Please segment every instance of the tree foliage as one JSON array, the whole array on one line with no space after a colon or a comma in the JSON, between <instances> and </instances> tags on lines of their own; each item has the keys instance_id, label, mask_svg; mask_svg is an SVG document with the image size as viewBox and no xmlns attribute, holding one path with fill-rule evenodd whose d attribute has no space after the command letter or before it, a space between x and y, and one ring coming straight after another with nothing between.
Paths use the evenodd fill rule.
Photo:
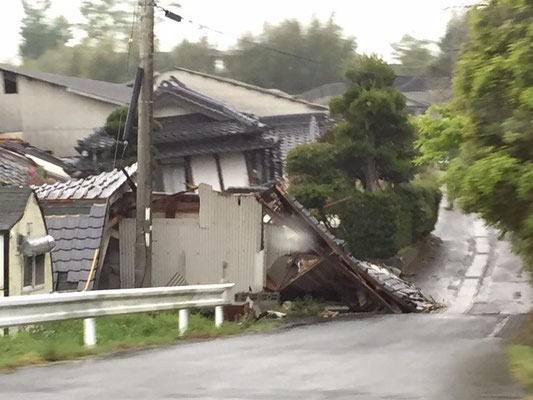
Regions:
<instances>
[{"instance_id":1,"label":"tree foliage","mask_svg":"<svg viewBox=\"0 0 533 400\"><path fill-rule=\"evenodd\" d=\"M470 32L458 62L453 108L458 118L469 120L462 133L459 156L452 160L445 175L446 181L454 196L465 211L480 213L485 220L503 231L514 233L517 250L533 261L533 163L533 133L532 128L533 115L533 5L525 0L501 0L488 2L485 6L473 9L470 13ZM437 122L434 132L440 126Z\"/></svg>"},{"instance_id":2,"label":"tree foliage","mask_svg":"<svg viewBox=\"0 0 533 400\"><path fill-rule=\"evenodd\" d=\"M298 20L286 20L277 25L265 24L262 34L255 36L247 33L241 37L236 47L226 55L224 60L227 73L230 77L267 88L275 88L291 93L300 93L323 84L342 81L344 62L355 55L356 44L354 38L344 38L342 29L331 19L324 23L314 19L309 26L303 26ZM273 48L281 52L272 51Z\"/></svg>"},{"instance_id":3,"label":"tree foliage","mask_svg":"<svg viewBox=\"0 0 533 400\"><path fill-rule=\"evenodd\" d=\"M463 138L463 134L469 129L469 122L467 117L455 113L449 105L434 105L427 110L427 112L416 120L416 124L418 136L415 142L415 147L419 150L419 154L415 159L415 164L420 165L428 164L437 166L441 169L446 169L452 159L458 156Z\"/></svg>"},{"instance_id":4,"label":"tree foliage","mask_svg":"<svg viewBox=\"0 0 533 400\"><path fill-rule=\"evenodd\" d=\"M62 15L50 21L46 15L51 5L51 0L23 0L22 2L25 15L22 21L21 33L22 41L19 48L20 54L23 59L36 59L43 55L47 50L53 49L64 44L71 39L70 24Z\"/></svg>"},{"instance_id":5,"label":"tree foliage","mask_svg":"<svg viewBox=\"0 0 533 400\"><path fill-rule=\"evenodd\" d=\"M435 60L435 56L429 47L432 43L431 41L415 38L409 35L404 35L400 41L391 45L393 49L393 57L405 68L410 71L415 71L420 73L424 72L431 63Z\"/></svg>"},{"instance_id":6,"label":"tree foliage","mask_svg":"<svg viewBox=\"0 0 533 400\"><path fill-rule=\"evenodd\" d=\"M405 99L393 86L395 75L391 68L375 56L362 56L347 67L346 78L352 84L342 96L331 100L330 110L339 120L332 130L323 135L320 142L297 146L289 152L287 159L287 171L291 181L290 190L306 207L311 208L317 217L346 240L352 251L360 257L391 257L402 247L407 246L432 230L436 221L440 192L435 188L416 187L408 183L413 173L412 159L414 155L413 144L413 128L410 123L405 108ZM340 219L340 226L333 226L330 221Z\"/></svg>"},{"instance_id":7,"label":"tree foliage","mask_svg":"<svg viewBox=\"0 0 533 400\"><path fill-rule=\"evenodd\" d=\"M168 53L161 53L155 57L155 67L160 71L170 70L175 67L182 67L205 73L214 74L216 70L215 62L218 51L211 45L206 37L202 37L199 42L191 42L184 40Z\"/></svg>"},{"instance_id":8,"label":"tree foliage","mask_svg":"<svg viewBox=\"0 0 533 400\"><path fill-rule=\"evenodd\" d=\"M433 76L451 77L455 75L455 67L462 44L467 40L468 34L468 13L462 13L458 14L455 14L448 23L445 34L438 43L439 47L439 54L429 67L428 69L428 73Z\"/></svg>"}]
</instances>

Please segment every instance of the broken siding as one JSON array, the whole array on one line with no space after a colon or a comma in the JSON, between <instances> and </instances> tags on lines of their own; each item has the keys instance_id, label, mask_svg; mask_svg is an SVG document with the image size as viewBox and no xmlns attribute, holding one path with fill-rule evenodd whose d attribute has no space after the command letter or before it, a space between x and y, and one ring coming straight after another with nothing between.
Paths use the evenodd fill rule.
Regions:
<instances>
[{"instance_id":1,"label":"broken siding","mask_svg":"<svg viewBox=\"0 0 533 400\"><path fill-rule=\"evenodd\" d=\"M153 219L153 259L152 282L153 286L167 286L176 273L180 273L187 284L208 284L220 282L223 277L225 264L225 280L236 284L231 294L241 291L248 291L250 287L255 291L262 290L265 278L264 268L258 273L256 269L258 254L261 250L261 225L262 211L260 205L253 196L228 196L212 191L206 184L199 187L200 203L200 211L197 217L170 219ZM120 226L121 272L121 287L133 287L135 224L133 219L123 219Z\"/></svg>"}]
</instances>

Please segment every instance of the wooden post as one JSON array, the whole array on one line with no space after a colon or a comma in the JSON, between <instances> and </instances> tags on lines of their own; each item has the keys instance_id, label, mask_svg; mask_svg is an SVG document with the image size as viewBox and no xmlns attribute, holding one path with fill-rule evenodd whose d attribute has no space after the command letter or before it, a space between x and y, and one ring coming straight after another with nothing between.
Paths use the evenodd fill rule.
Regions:
<instances>
[{"instance_id":1,"label":"wooden post","mask_svg":"<svg viewBox=\"0 0 533 400\"><path fill-rule=\"evenodd\" d=\"M136 209L135 273L135 287L151 287L152 250L152 214L151 210L152 188L152 177L151 143L153 128L153 77L154 23L154 2L150 0L142 0L140 53L141 67L144 71L138 107L138 138L137 157L138 161L137 178Z\"/></svg>"}]
</instances>

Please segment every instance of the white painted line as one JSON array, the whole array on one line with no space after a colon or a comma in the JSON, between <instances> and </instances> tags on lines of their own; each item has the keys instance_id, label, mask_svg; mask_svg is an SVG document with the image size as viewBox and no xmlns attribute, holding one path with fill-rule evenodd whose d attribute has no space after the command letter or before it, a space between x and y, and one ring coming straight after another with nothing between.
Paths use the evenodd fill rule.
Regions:
<instances>
[{"instance_id":1,"label":"white painted line","mask_svg":"<svg viewBox=\"0 0 533 400\"><path fill-rule=\"evenodd\" d=\"M488 234L488 230L484 224L484 222L483 221L478 219L474 221L474 236L479 237L486 237Z\"/></svg>"},{"instance_id":2,"label":"white painted line","mask_svg":"<svg viewBox=\"0 0 533 400\"><path fill-rule=\"evenodd\" d=\"M484 273L488 263L488 254L477 254L474 258L472 263L466 272L465 275L466 278L481 278Z\"/></svg>"},{"instance_id":3,"label":"white painted line","mask_svg":"<svg viewBox=\"0 0 533 400\"><path fill-rule=\"evenodd\" d=\"M492 337L491 338L495 337L503 330L507 323L510 317L509 315L507 316L495 326L494 330L490 333L488 337Z\"/></svg>"},{"instance_id":4,"label":"white painted line","mask_svg":"<svg viewBox=\"0 0 533 400\"><path fill-rule=\"evenodd\" d=\"M490 245L488 239L489 238L476 238L475 243L476 241L476 252L479 254L488 254L490 251Z\"/></svg>"}]
</instances>

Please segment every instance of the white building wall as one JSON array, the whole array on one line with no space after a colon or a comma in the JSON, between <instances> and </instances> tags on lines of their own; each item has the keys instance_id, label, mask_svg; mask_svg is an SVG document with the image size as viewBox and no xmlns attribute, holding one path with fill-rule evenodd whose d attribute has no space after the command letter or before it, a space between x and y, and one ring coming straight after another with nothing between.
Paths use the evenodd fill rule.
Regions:
<instances>
[{"instance_id":1,"label":"white building wall","mask_svg":"<svg viewBox=\"0 0 533 400\"><path fill-rule=\"evenodd\" d=\"M108 115L119 106L113 104L70 92L65 88L25 77L21 75L17 75L18 94L4 94L2 78L2 89L0 93L0 131L22 131L24 139L31 144L44 150L53 151L55 156L62 157L72 156L77 154L74 148L78 141L84 138L96 128L103 125Z\"/></svg>"},{"instance_id":2,"label":"white building wall","mask_svg":"<svg viewBox=\"0 0 533 400\"><path fill-rule=\"evenodd\" d=\"M245 157L243 153L233 152L235 153L228 153L220 154L219 158L220 162L223 180L225 188L234 187L248 187L250 183L249 180Z\"/></svg>"},{"instance_id":3,"label":"white building wall","mask_svg":"<svg viewBox=\"0 0 533 400\"><path fill-rule=\"evenodd\" d=\"M198 185L202 183L212 186L214 190L220 191L221 190L219 177L215 159L213 155L204 155L200 156L192 157L190 162L191 164L192 176L194 184Z\"/></svg>"}]
</instances>

